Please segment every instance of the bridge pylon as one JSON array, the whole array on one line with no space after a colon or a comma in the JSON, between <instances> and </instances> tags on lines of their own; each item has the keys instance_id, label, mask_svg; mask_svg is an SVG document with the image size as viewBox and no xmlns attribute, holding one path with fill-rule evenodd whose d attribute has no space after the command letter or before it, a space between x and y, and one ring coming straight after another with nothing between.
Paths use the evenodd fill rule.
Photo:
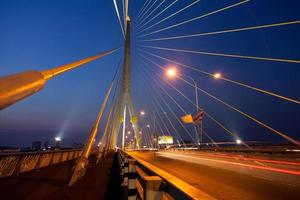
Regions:
<instances>
[{"instance_id":1,"label":"bridge pylon","mask_svg":"<svg viewBox=\"0 0 300 200\"><path fill-rule=\"evenodd\" d=\"M115 147L117 142L118 134L119 133L121 124L123 124L123 136L124 134L125 127L126 121L126 117L123 115L126 115L128 109L128 111L130 116L130 120L135 136L135 146L136 148L140 148L141 144L141 135L140 130L138 124L138 117L136 114L134 105L132 100L131 89L131 75L130 52L130 19L128 15L126 18L126 32L125 36L124 55L123 73L122 88L120 88L120 98L118 106L117 113L116 117L113 123L115 124L113 131L113 136L111 146ZM122 148L124 148L124 137L122 137L123 139L122 144Z\"/></svg>"}]
</instances>

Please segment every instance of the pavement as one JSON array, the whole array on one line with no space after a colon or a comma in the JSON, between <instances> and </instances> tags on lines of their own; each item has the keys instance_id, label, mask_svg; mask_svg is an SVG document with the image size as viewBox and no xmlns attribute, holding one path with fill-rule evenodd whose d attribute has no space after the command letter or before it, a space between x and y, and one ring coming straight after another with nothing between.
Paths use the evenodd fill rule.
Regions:
<instances>
[{"instance_id":1,"label":"pavement","mask_svg":"<svg viewBox=\"0 0 300 200\"><path fill-rule=\"evenodd\" d=\"M160 168L190 184L204 192L218 199L225 200L282 200L300 200L300 162L294 161L290 158L286 159L267 158L263 156L250 156L225 153L214 153L191 151L186 152L178 151L169 151L153 152L130 152L135 156L148 162Z\"/></svg>"},{"instance_id":2,"label":"pavement","mask_svg":"<svg viewBox=\"0 0 300 200\"><path fill-rule=\"evenodd\" d=\"M71 187L68 186L68 181L72 173L72 169L74 165L74 161L70 161L48 167L43 168L39 170L25 173L15 176L3 178L0 179L0 199L15 200L77 200L82 199L86 200L113 199L107 196L106 190L110 188L109 179L111 175L112 166L113 164L114 154L110 154L100 165L96 165L95 160L91 159L86 171L85 176ZM117 199L118 197L114 194Z\"/></svg>"}]
</instances>

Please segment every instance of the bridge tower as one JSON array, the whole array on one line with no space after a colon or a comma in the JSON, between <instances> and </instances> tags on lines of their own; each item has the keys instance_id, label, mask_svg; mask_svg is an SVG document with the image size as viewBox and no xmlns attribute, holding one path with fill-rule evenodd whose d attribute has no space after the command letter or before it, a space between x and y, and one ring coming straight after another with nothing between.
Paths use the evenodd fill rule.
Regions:
<instances>
[{"instance_id":1,"label":"bridge tower","mask_svg":"<svg viewBox=\"0 0 300 200\"><path fill-rule=\"evenodd\" d=\"M124 53L123 73L122 80L122 86L120 89L120 93L118 106L115 118L113 124L113 136L111 144L111 147L114 148L117 142L118 134L120 132L121 124L123 124L122 137L122 148L124 148L125 142L125 134L126 114L128 109L130 117L130 121L132 125L134 131L135 137L135 147L140 149L141 143L141 135L138 124L138 118L136 114L131 94L131 74L130 51L130 20L129 16L126 16L125 36Z\"/></svg>"}]
</instances>

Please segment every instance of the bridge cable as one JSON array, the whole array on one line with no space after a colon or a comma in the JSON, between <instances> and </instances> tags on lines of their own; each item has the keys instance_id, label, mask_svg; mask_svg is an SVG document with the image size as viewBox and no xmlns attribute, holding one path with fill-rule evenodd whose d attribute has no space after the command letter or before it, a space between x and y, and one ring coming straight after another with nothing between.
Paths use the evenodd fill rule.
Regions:
<instances>
[{"instance_id":1,"label":"bridge cable","mask_svg":"<svg viewBox=\"0 0 300 200\"><path fill-rule=\"evenodd\" d=\"M201 1L199 0L197 0L195 1L181 9L177 11L165 18L144 29L142 31L138 32L138 34L143 32L163 22L178 14L183 11L191 7L197 3Z\"/></svg>"},{"instance_id":2,"label":"bridge cable","mask_svg":"<svg viewBox=\"0 0 300 200\"><path fill-rule=\"evenodd\" d=\"M147 19L162 5L165 1L166 0L162 0L161 3L160 3L155 7L157 8L155 8L146 16L138 23L137 22L137 27L138 27Z\"/></svg>"},{"instance_id":3,"label":"bridge cable","mask_svg":"<svg viewBox=\"0 0 300 200\"><path fill-rule=\"evenodd\" d=\"M221 123L218 121L208 113L206 112L208 111L204 111L204 114L208 117L219 126L232 136L236 139L241 138L238 135L232 132L228 129ZM170 86L182 96L190 103L194 106L197 107L193 101L191 100L185 95L175 87L169 83L170 82L164 81ZM246 147L250 148L247 144L243 143ZM160 67L160 66L155 64L155 65ZM175 101L174 99L173 101ZM187 112L186 113L187 115Z\"/></svg>"},{"instance_id":4,"label":"bridge cable","mask_svg":"<svg viewBox=\"0 0 300 200\"><path fill-rule=\"evenodd\" d=\"M160 41L168 40L181 39L185 39L195 37L206 36L217 35L227 33L239 32L252 30L268 28L284 26L291 25L299 24L300 22L300 20L295 20L297 21L292 21L284 22L269 24L254 26L238 28L233 29L229 29L225 30L208 32L192 34L175 36L169 37L158 38L146 39L140 40L141 42Z\"/></svg>"},{"instance_id":5,"label":"bridge cable","mask_svg":"<svg viewBox=\"0 0 300 200\"><path fill-rule=\"evenodd\" d=\"M169 26L152 32L139 36L139 37L143 37L151 35L157 33L174 28L191 22L204 18L208 16L215 15L213 14L219 13L232 8L241 5L250 1L251 0L244 0L244 1L228 6L225 7L208 13L194 18L177 23Z\"/></svg>"},{"instance_id":6,"label":"bridge cable","mask_svg":"<svg viewBox=\"0 0 300 200\"><path fill-rule=\"evenodd\" d=\"M186 110L182 108L176 100L164 89L160 86L154 78L151 79L154 79L154 83L159 87L156 88L160 88L174 103L184 114L188 114ZM192 135L186 128L178 118L175 113L171 108L170 110L174 116L175 116L177 120L181 125L183 128L188 134L193 141L195 139L190 135ZM166 100L163 100L164 103L165 101L165 105L169 108L170 108L166 102ZM163 99L164 99L163 96L161 96L157 91L157 95L161 97Z\"/></svg>"},{"instance_id":7,"label":"bridge cable","mask_svg":"<svg viewBox=\"0 0 300 200\"><path fill-rule=\"evenodd\" d=\"M166 112L165 118L168 120L168 121L172 128L175 132L177 137L180 139L181 139L182 143L184 144L184 143L181 137L171 121L168 116ZM155 101L158 106L163 113L164 111L162 107L156 98L154 98ZM169 130L168 131L171 133Z\"/></svg>"},{"instance_id":8,"label":"bridge cable","mask_svg":"<svg viewBox=\"0 0 300 200\"><path fill-rule=\"evenodd\" d=\"M157 0L154 0L147 10L145 10L143 14L137 19L136 24L140 23L140 20L143 19L144 16L150 11L152 7L156 4Z\"/></svg>"},{"instance_id":9,"label":"bridge cable","mask_svg":"<svg viewBox=\"0 0 300 200\"><path fill-rule=\"evenodd\" d=\"M165 8L160 12L149 20L137 28L138 33L140 33L140 30L146 25L155 19L171 7L177 2L179 1L177 0L174 1Z\"/></svg>"},{"instance_id":10,"label":"bridge cable","mask_svg":"<svg viewBox=\"0 0 300 200\"><path fill-rule=\"evenodd\" d=\"M113 0L114 5L115 9L118 19L120 27L121 28L124 39L125 39L125 34L122 24L119 12L118 7L116 1L117 0ZM127 24L123 25L126 26L126 25Z\"/></svg>"},{"instance_id":11,"label":"bridge cable","mask_svg":"<svg viewBox=\"0 0 300 200\"><path fill-rule=\"evenodd\" d=\"M190 50L180 49L163 47L140 45L143 47L155 49L157 49L169 51L182 52L196 54L207 55L212 56L227 57L245 59L257 60L270 61L278 62L291 63L295 63L299 64L300 62L300 60L283 59L279 58L275 58L259 57L243 55L231 54L219 53L209 52Z\"/></svg>"},{"instance_id":12,"label":"bridge cable","mask_svg":"<svg viewBox=\"0 0 300 200\"><path fill-rule=\"evenodd\" d=\"M258 92L272 96L289 102L295 103L300 105L300 101L274 93L270 91L269 91L259 88L237 81L227 78L221 76L218 79L226 81L230 83L250 89L255 91ZM139 50L149 55L151 55L153 56L176 64L187 68L201 73L209 76L213 78L214 78L214 74L201 70L194 66L184 64L158 55L153 53L150 53L149 51Z\"/></svg>"},{"instance_id":13,"label":"bridge cable","mask_svg":"<svg viewBox=\"0 0 300 200\"><path fill-rule=\"evenodd\" d=\"M148 6L149 4L152 0L146 0L145 2L136 16L134 20L134 23L136 23L140 16Z\"/></svg>"},{"instance_id":14,"label":"bridge cable","mask_svg":"<svg viewBox=\"0 0 300 200\"><path fill-rule=\"evenodd\" d=\"M197 88L198 90L215 100L221 103L227 107L239 113L249 119L250 119L258 124L271 131L284 138L292 143L297 145L300 146L300 142L292 138L284 133L277 130L271 127L263 122L248 114L233 106L220 99L206 91L198 87ZM193 87L194 87L193 84L192 84L181 77L178 78L183 81L189 85ZM149 59L150 62L154 64L156 64L151 60Z\"/></svg>"}]
</instances>

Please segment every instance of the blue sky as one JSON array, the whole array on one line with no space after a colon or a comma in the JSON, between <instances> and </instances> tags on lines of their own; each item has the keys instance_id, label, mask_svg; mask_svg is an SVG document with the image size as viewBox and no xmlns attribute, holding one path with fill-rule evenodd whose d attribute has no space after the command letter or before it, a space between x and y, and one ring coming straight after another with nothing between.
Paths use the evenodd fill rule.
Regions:
<instances>
[{"instance_id":1,"label":"blue sky","mask_svg":"<svg viewBox=\"0 0 300 200\"><path fill-rule=\"evenodd\" d=\"M99 53L103 51L122 46L123 39L112 1L108 0L46 0L42 1L32 0L2 0L0 6L0 76L33 69L40 70L51 68ZM84 142L91 127L117 65L122 58L123 50L113 54L58 77L48 82L44 90L0 112L0 145L29 145L34 140L51 141L57 134L62 136L66 144ZM150 113L153 109L152 104L155 92L148 88L149 81L143 77L143 66L138 50L140 44L193 50L299 60L300 44L299 40L300 26L296 25L187 39L143 43L138 40L136 29L133 23L132 36L132 84L134 101L138 110L142 109ZM220 72L226 77L296 99L300 99L299 87L300 83L299 77L300 73L299 64L247 60L209 56L205 56L148 49L150 51L186 64L192 65L209 72ZM146 38L155 38L189 34L288 21L299 20L300 16L298 10L300 3L296 0L287 1L283 0L254 0L242 5L182 26L155 34ZM202 88L229 103L254 116L273 127L299 140L300 125L297 121L300 112L299 105L287 102L221 81L203 77L199 82ZM200 106L245 140L257 140L272 141L281 139L265 129L200 93ZM149 32L237 3L238 0L219 1L215 0L203 0L187 10L152 28ZM217 141L231 140L232 138L208 119L204 119L204 129ZM150 24L159 21L192 2L193 1L179 1ZM194 108L161 80L160 84L173 95L188 112L193 112ZM138 12L144 1L130 0L129 14L134 23ZM189 97L193 99L193 89L177 79L171 82ZM203 75L180 67L180 72L197 78ZM169 99L170 105L179 117L183 114ZM153 16L173 1L166 0ZM171 64L156 58L151 59L163 66ZM189 139L185 132L176 124L182 137ZM147 66L163 74L156 66ZM155 74L146 74L151 80ZM122 1L118 1L120 9Z\"/></svg>"}]
</instances>

